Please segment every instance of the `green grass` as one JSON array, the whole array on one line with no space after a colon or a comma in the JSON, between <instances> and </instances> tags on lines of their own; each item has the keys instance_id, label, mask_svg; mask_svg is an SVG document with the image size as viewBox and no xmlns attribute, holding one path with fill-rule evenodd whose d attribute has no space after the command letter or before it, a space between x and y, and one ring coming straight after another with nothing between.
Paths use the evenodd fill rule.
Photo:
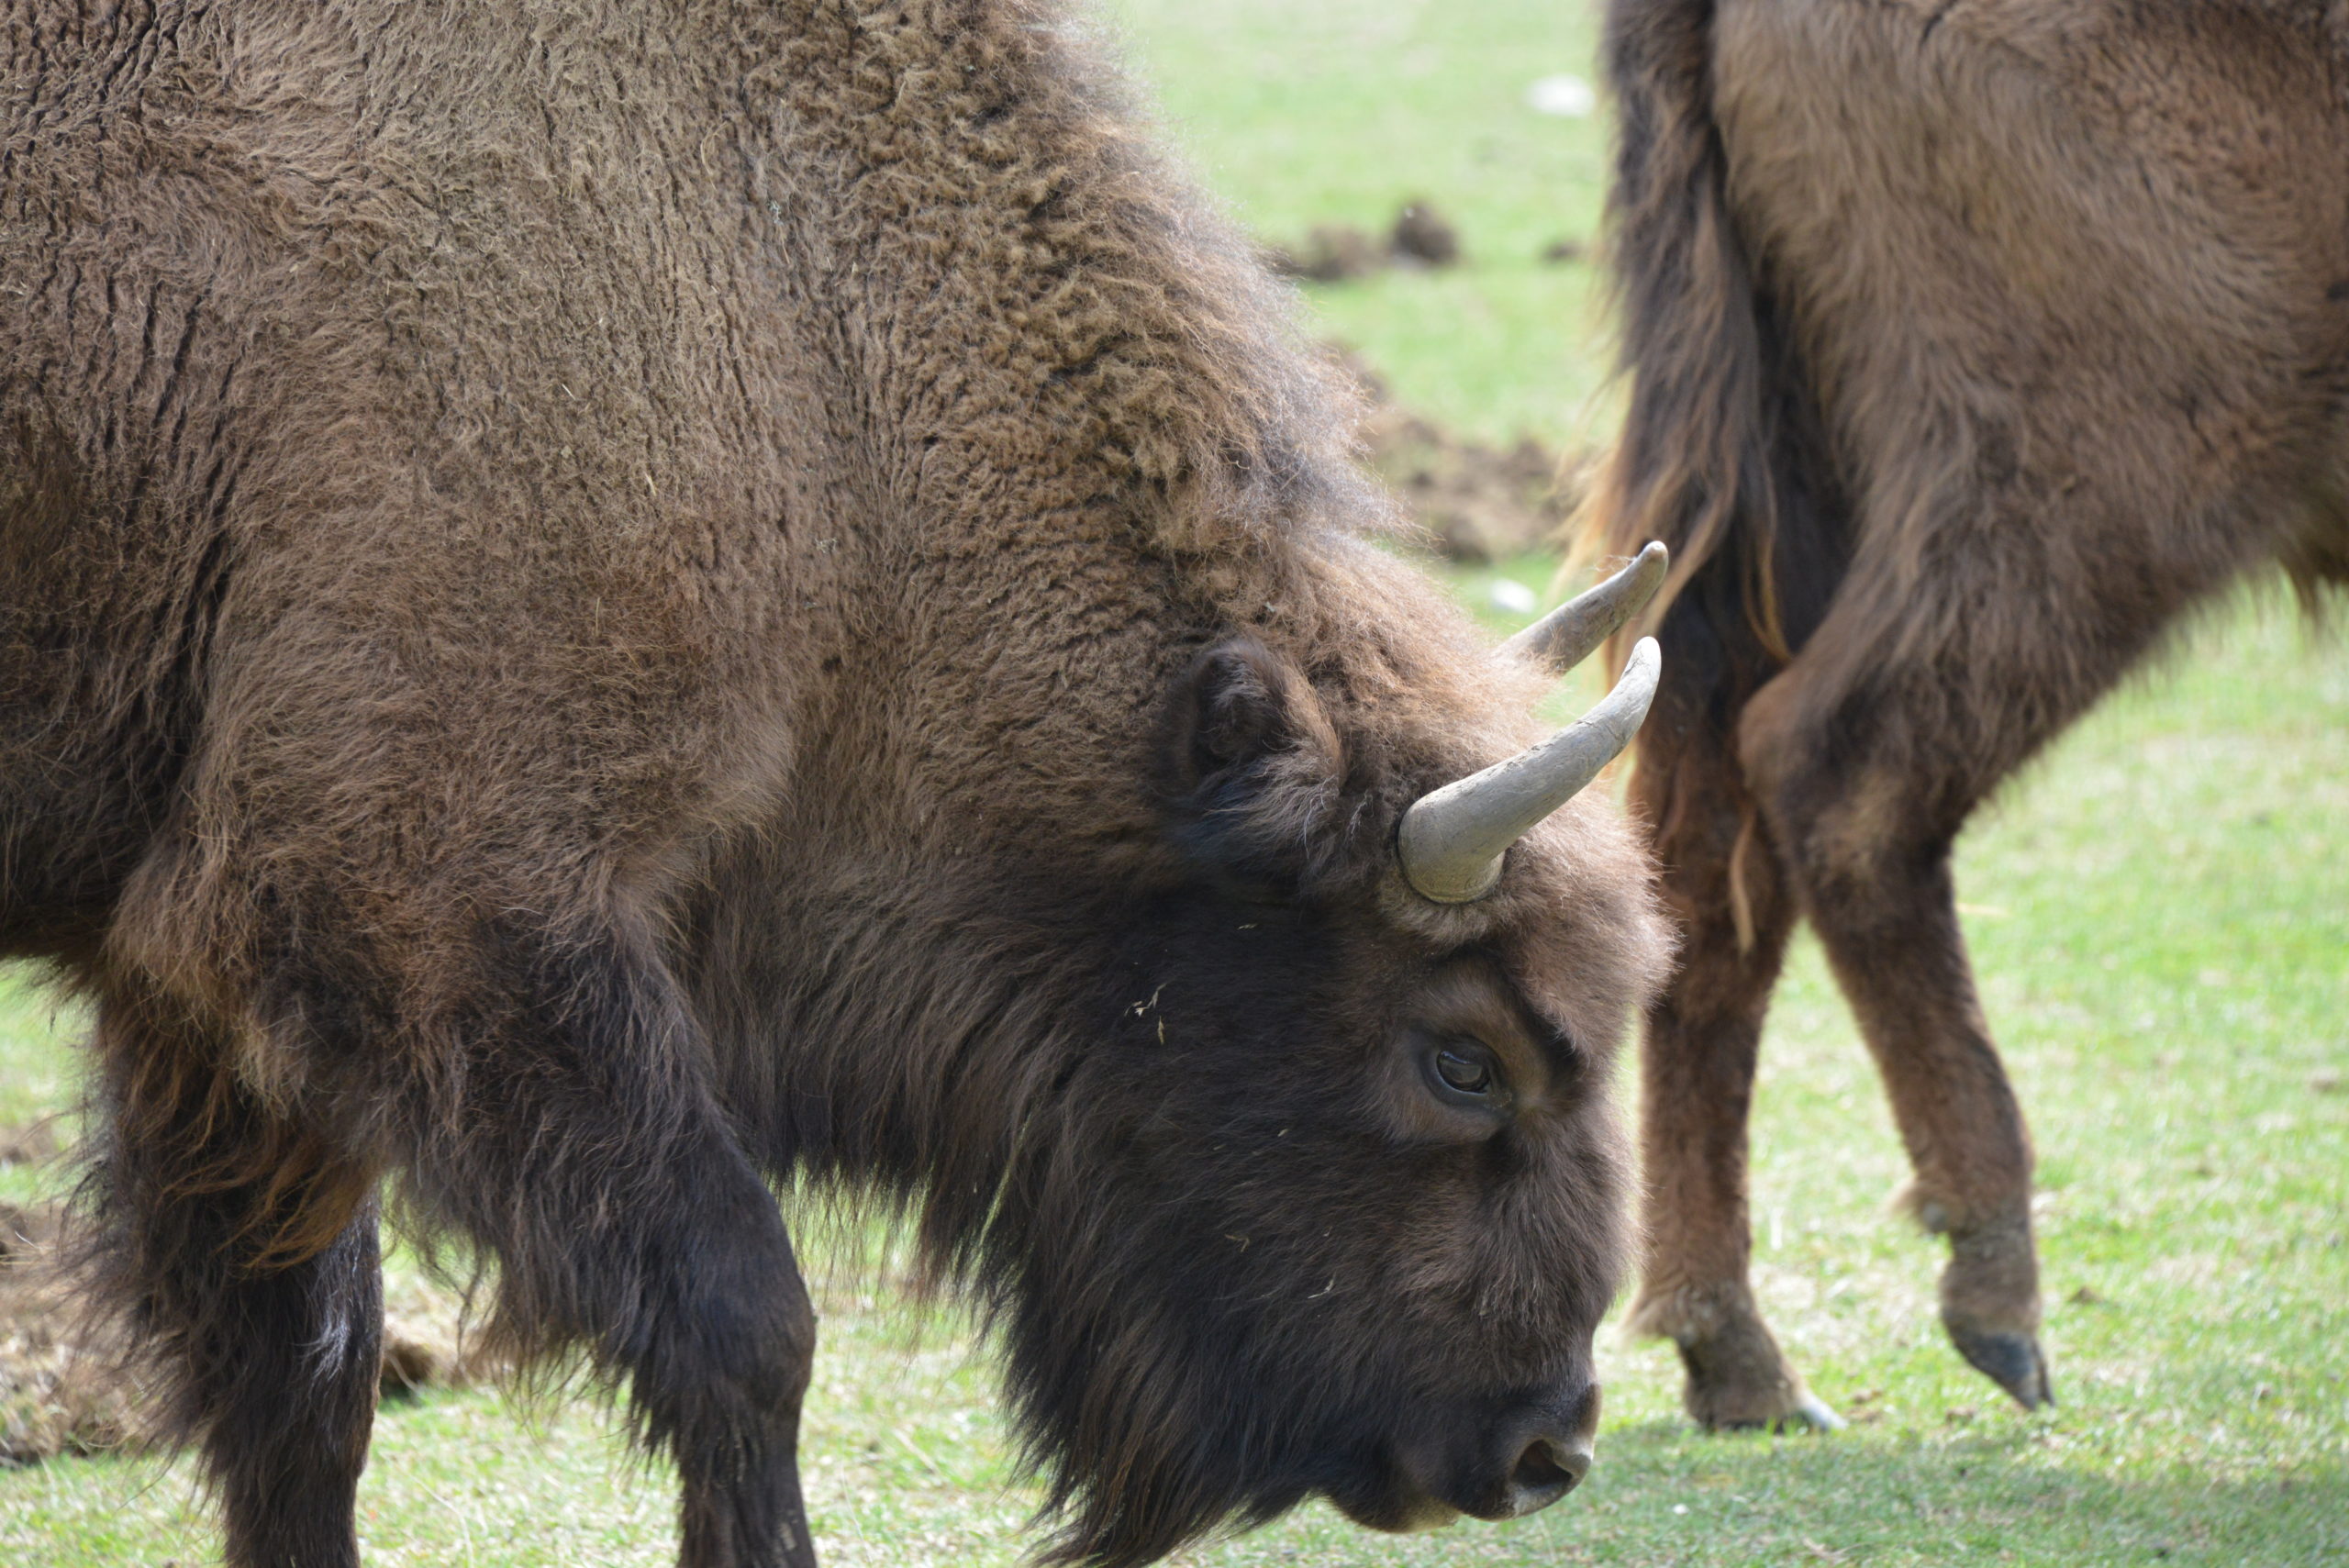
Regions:
<instances>
[{"instance_id":1,"label":"green grass","mask_svg":"<svg viewBox=\"0 0 2349 1568\"><path fill-rule=\"evenodd\" d=\"M1777 1332L1821 1394L1856 1419L1834 1438L1701 1438L1680 1418L1670 1351L1602 1334L1608 1409L1598 1471L1575 1497L1528 1521L1399 1540L1364 1535L1317 1506L1256 1535L1187 1554L1196 1564L2276 1564L2349 1562L2349 1088L2323 1088L2349 1072L2349 651L2309 638L2278 605L2237 604L2191 632L2173 659L2096 712L1982 817L1961 846L1960 887L1988 1013L2032 1115L2042 1160L2041 1228L2059 1409L2021 1417L1943 1344L1932 1307L1940 1250L1886 1214L1904 1166L1871 1069L1814 949L1799 947L1772 1018L1755 1121L1756 1284ZM1594 225L1603 126L1533 117L1520 103L1526 82L1556 70L1590 74L1588 17L1560 5L1119 0L1127 41L1195 167L1269 239L1323 220L1381 223L1408 196L1434 197L1464 228L1470 266L1316 291L1312 311L1387 372L1405 400L1474 432L1571 438L1598 384L1590 273L1533 262L1540 243ZM803 1449L817 1532L832 1564L1010 1564L1032 1544L985 1351L950 1318L921 1324L846 1273L818 1283L824 1337ZM534 1418L487 1391L387 1407L362 1502L371 1562L501 1568L665 1563L674 1549L668 1478L628 1456L590 1405L560 1405ZM28 1568L207 1562L217 1553L182 1470L107 1458L0 1474L0 1562ZM0 1121L67 1103L72 1019L20 985L0 992ZM0 1170L0 1199L31 1193L42 1177ZM1539 586L1552 566L1529 558L1506 570ZM1468 602L1484 605L1487 576L1461 576Z\"/></svg>"},{"instance_id":2,"label":"green grass","mask_svg":"<svg viewBox=\"0 0 2349 1568\"><path fill-rule=\"evenodd\" d=\"M1255 233L1271 241L1294 241L1318 222L1345 222L1382 234L1404 202L1426 199L1453 221L1464 239L1464 264L1437 272L1393 272L1310 290L1317 323L1392 376L1403 401L1466 434L1502 440L1525 432L1561 447L1590 443L1610 417L1603 355L1593 349L1604 325L1603 293L1590 261L1551 265L1540 254L1553 240L1595 239L1605 183L1606 120L1546 117L1528 106L1525 91L1537 78L1566 72L1595 81L1596 17L1573 0L1109 0L1105 9L1189 164Z\"/></svg>"}]
</instances>

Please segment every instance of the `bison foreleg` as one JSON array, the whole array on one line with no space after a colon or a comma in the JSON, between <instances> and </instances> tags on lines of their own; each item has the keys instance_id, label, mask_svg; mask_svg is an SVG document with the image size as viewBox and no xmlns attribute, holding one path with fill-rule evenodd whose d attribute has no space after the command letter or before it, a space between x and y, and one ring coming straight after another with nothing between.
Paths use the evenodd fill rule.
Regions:
<instances>
[{"instance_id":1,"label":"bison foreleg","mask_svg":"<svg viewBox=\"0 0 2349 1568\"><path fill-rule=\"evenodd\" d=\"M373 1174L335 1158L322 1142L261 1106L225 1067L217 1037L190 1024L165 1003L126 988L101 995L96 1020L108 1119L92 1187L99 1201L94 1256L105 1296L125 1310L140 1352L159 1372L167 1436L199 1443L223 1511L229 1568L342 1568L358 1563L353 1512L356 1485L367 1457L379 1375L382 1312Z\"/></svg>"},{"instance_id":2,"label":"bison foreleg","mask_svg":"<svg viewBox=\"0 0 2349 1568\"><path fill-rule=\"evenodd\" d=\"M640 1436L673 1454L683 1482L681 1562L687 1568L814 1568L796 1464L796 1431L815 1347L815 1317L774 1198L742 1151L706 1082L706 1062L664 974L618 941L562 944L562 957L509 952L513 999L466 1049L462 1106L439 1119L416 1157L417 1186L429 1209L462 1229L497 1262L497 1333L525 1353L582 1347L602 1371L626 1385Z\"/></svg>"}]
</instances>

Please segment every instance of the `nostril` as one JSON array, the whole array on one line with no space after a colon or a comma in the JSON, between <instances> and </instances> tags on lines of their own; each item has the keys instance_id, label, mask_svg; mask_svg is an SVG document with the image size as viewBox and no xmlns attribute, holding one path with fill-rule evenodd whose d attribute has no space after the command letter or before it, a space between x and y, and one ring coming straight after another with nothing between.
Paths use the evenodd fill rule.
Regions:
<instances>
[{"instance_id":1,"label":"nostril","mask_svg":"<svg viewBox=\"0 0 2349 1568\"><path fill-rule=\"evenodd\" d=\"M1536 1492L1571 1484L1573 1478L1554 1458L1548 1440L1536 1440L1519 1459L1512 1476L1513 1483L1521 1490Z\"/></svg>"},{"instance_id":2,"label":"nostril","mask_svg":"<svg viewBox=\"0 0 2349 1568\"><path fill-rule=\"evenodd\" d=\"M1565 1496L1583 1479L1594 1460L1588 1449L1547 1437L1539 1437L1531 1441L1520 1456L1510 1476L1515 1506L1512 1511L1520 1514L1533 1511Z\"/></svg>"}]
</instances>

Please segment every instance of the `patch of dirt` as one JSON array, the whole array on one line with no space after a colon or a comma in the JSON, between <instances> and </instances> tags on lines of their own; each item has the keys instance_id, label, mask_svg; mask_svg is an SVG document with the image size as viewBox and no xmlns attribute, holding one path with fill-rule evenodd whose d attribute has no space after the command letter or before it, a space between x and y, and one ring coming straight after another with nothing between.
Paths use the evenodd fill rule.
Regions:
<instances>
[{"instance_id":1,"label":"patch of dirt","mask_svg":"<svg viewBox=\"0 0 2349 1568\"><path fill-rule=\"evenodd\" d=\"M1264 248L1264 258L1273 271L1281 275L1321 283L1347 282L1373 274L1387 264L1376 240L1363 229L1350 225L1316 224L1296 246L1275 245Z\"/></svg>"},{"instance_id":2,"label":"patch of dirt","mask_svg":"<svg viewBox=\"0 0 2349 1568\"><path fill-rule=\"evenodd\" d=\"M1325 284L1357 281L1390 269L1422 270L1455 267L1466 259L1459 228L1438 209L1423 200L1405 204L1383 235L1347 223L1315 224L1298 242L1265 244L1262 252L1268 266L1281 275ZM1560 266L1588 261L1594 252L1588 240L1564 236L1542 247L1535 254L1546 265Z\"/></svg>"},{"instance_id":3,"label":"patch of dirt","mask_svg":"<svg viewBox=\"0 0 2349 1568\"><path fill-rule=\"evenodd\" d=\"M1454 265L1463 258L1459 233L1453 224L1424 201L1406 205L1398 214L1388 236L1388 252L1398 264L1417 263L1433 268Z\"/></svg>"},{"instance_id":4,"label":"patch of dirt","mask_svg":"<svg viewBox=\"0 0 2349 1568\"><path fill-rule=\"evenodd\" d=\"M40 1163L59 1153L61 1145L55 1118L49 1118L24 1127L0 1128L0 1166Z\"/></svg>"},{"instance_id":5,"label":"patch of dirt","mask_svg":"<svg viewBox=\"0 0 2349 1568\"><path fill-rule=\"evenodd\" d=\"M1352 224L1314 225L1301 243L1294 246L1267 246L1265 257L1275 272L1321 283L1353 281L1389 268L1422 269L1450 267L1464 259L1458 228L1428 202L1415 201L1404 205L1385 236L1375 236Z\"/></svg>"},{"instance_id":6,"label":"patch of dirt","mask_svg":"<svg viewBox=\"0 0 2349 1568\"><path fill-rule=\"evenodd\" d=\"M495 1380L506 1368L479 1342L479 1335L467 1336L463 1331L462 1302L453 1295L420 1281L387 1287L379 1394L387 1398L410 1396L433 1388L460 1388Z\"/></svg>"},{"instance_id":7,"label":"patch of dirt","mask_svg":"<svg viewBox=\"0 0 2349 1568\"><path fill-rule=\"evenodd\" d=\"M74 1300L50 1264L58 1232L56 1212L0 1204L0 1465L24 1465L61 1454L87 1453L119 1448L135 1440L138 1393L120 1377L106 1347L89 1342Z\"/></svg>"},{"instance_id":8,"label":"patch of dirt","mask_svg":"<svg viewBox=\"0 0 2349 1568\"><path fill-rule=\"evenodd\" d=\"M0 1467L24 1466L56 1457L140 1447L148 1433L143 1391L124 1372L117 1328L91 1324L78 1297L54 1266L61 1216L54 1207L27 1208L0 1203ZM395 1288L386 1306L381 1394L389 1398L436 1386L462 1386L493 1374L496 1369L462 1337L460 1307L456 1297L429 1284L406 1284Z\"/></svg>"},{"instance_id":9,"label":"patch of dirt","mask_svg":"<svg viewBox=\"0 0 2349 1568\"><path fill-rule=\"evenodd\" d=\"M1332 357L1362 385L1372 405L1363 430L1371 462L1448 560L1481 565L1552 544L1580 502L1593 464L1588 453L1563 454L1528 438L1504 449L1458 438L1436 424L1397 405L1386 382L1352 352L1331 345Z\"/></svg>"}]
</instances>

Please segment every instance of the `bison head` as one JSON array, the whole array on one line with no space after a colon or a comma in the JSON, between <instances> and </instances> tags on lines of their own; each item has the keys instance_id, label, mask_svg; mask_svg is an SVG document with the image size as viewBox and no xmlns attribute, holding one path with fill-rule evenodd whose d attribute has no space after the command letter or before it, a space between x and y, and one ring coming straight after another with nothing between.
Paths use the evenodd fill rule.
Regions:
<instances>
[{"instance_id":1,"label":"bison head","mask_svg":"<svg viewBox=\"0 0 2349 1568\"><path fill-rule=\"evenodd\" d=\"M1258 1523L1318 1492L1362 1524L1393 1529L1524 1514L1565 1495L1590 1463L1598 1407L1591 1344L1625 1255L1626 1161L1608 1098L1609 1066L1625 1016L1655 981L1664 950L1641 859L1614 815L1597 806L1558 810L1630 739L1654 685L1653 645L1643 645L1613 697L1550 742L1460 781L1437 776L1447 746L1358 745L1365 719L1288 659L1245 637L1208 649L1180 684L1162 741L1165 828L1185 874L1099 916L1102 962L1087 1039L1037 1091L977 1252L1006 1338L1024 1429L1064 1522L1059 1561L1140 1564L1211 1527ZM1520 651L1571 663L1613 629L1663 574L1659 551L1522 639Z\"/></svg>"}]
</instances>

